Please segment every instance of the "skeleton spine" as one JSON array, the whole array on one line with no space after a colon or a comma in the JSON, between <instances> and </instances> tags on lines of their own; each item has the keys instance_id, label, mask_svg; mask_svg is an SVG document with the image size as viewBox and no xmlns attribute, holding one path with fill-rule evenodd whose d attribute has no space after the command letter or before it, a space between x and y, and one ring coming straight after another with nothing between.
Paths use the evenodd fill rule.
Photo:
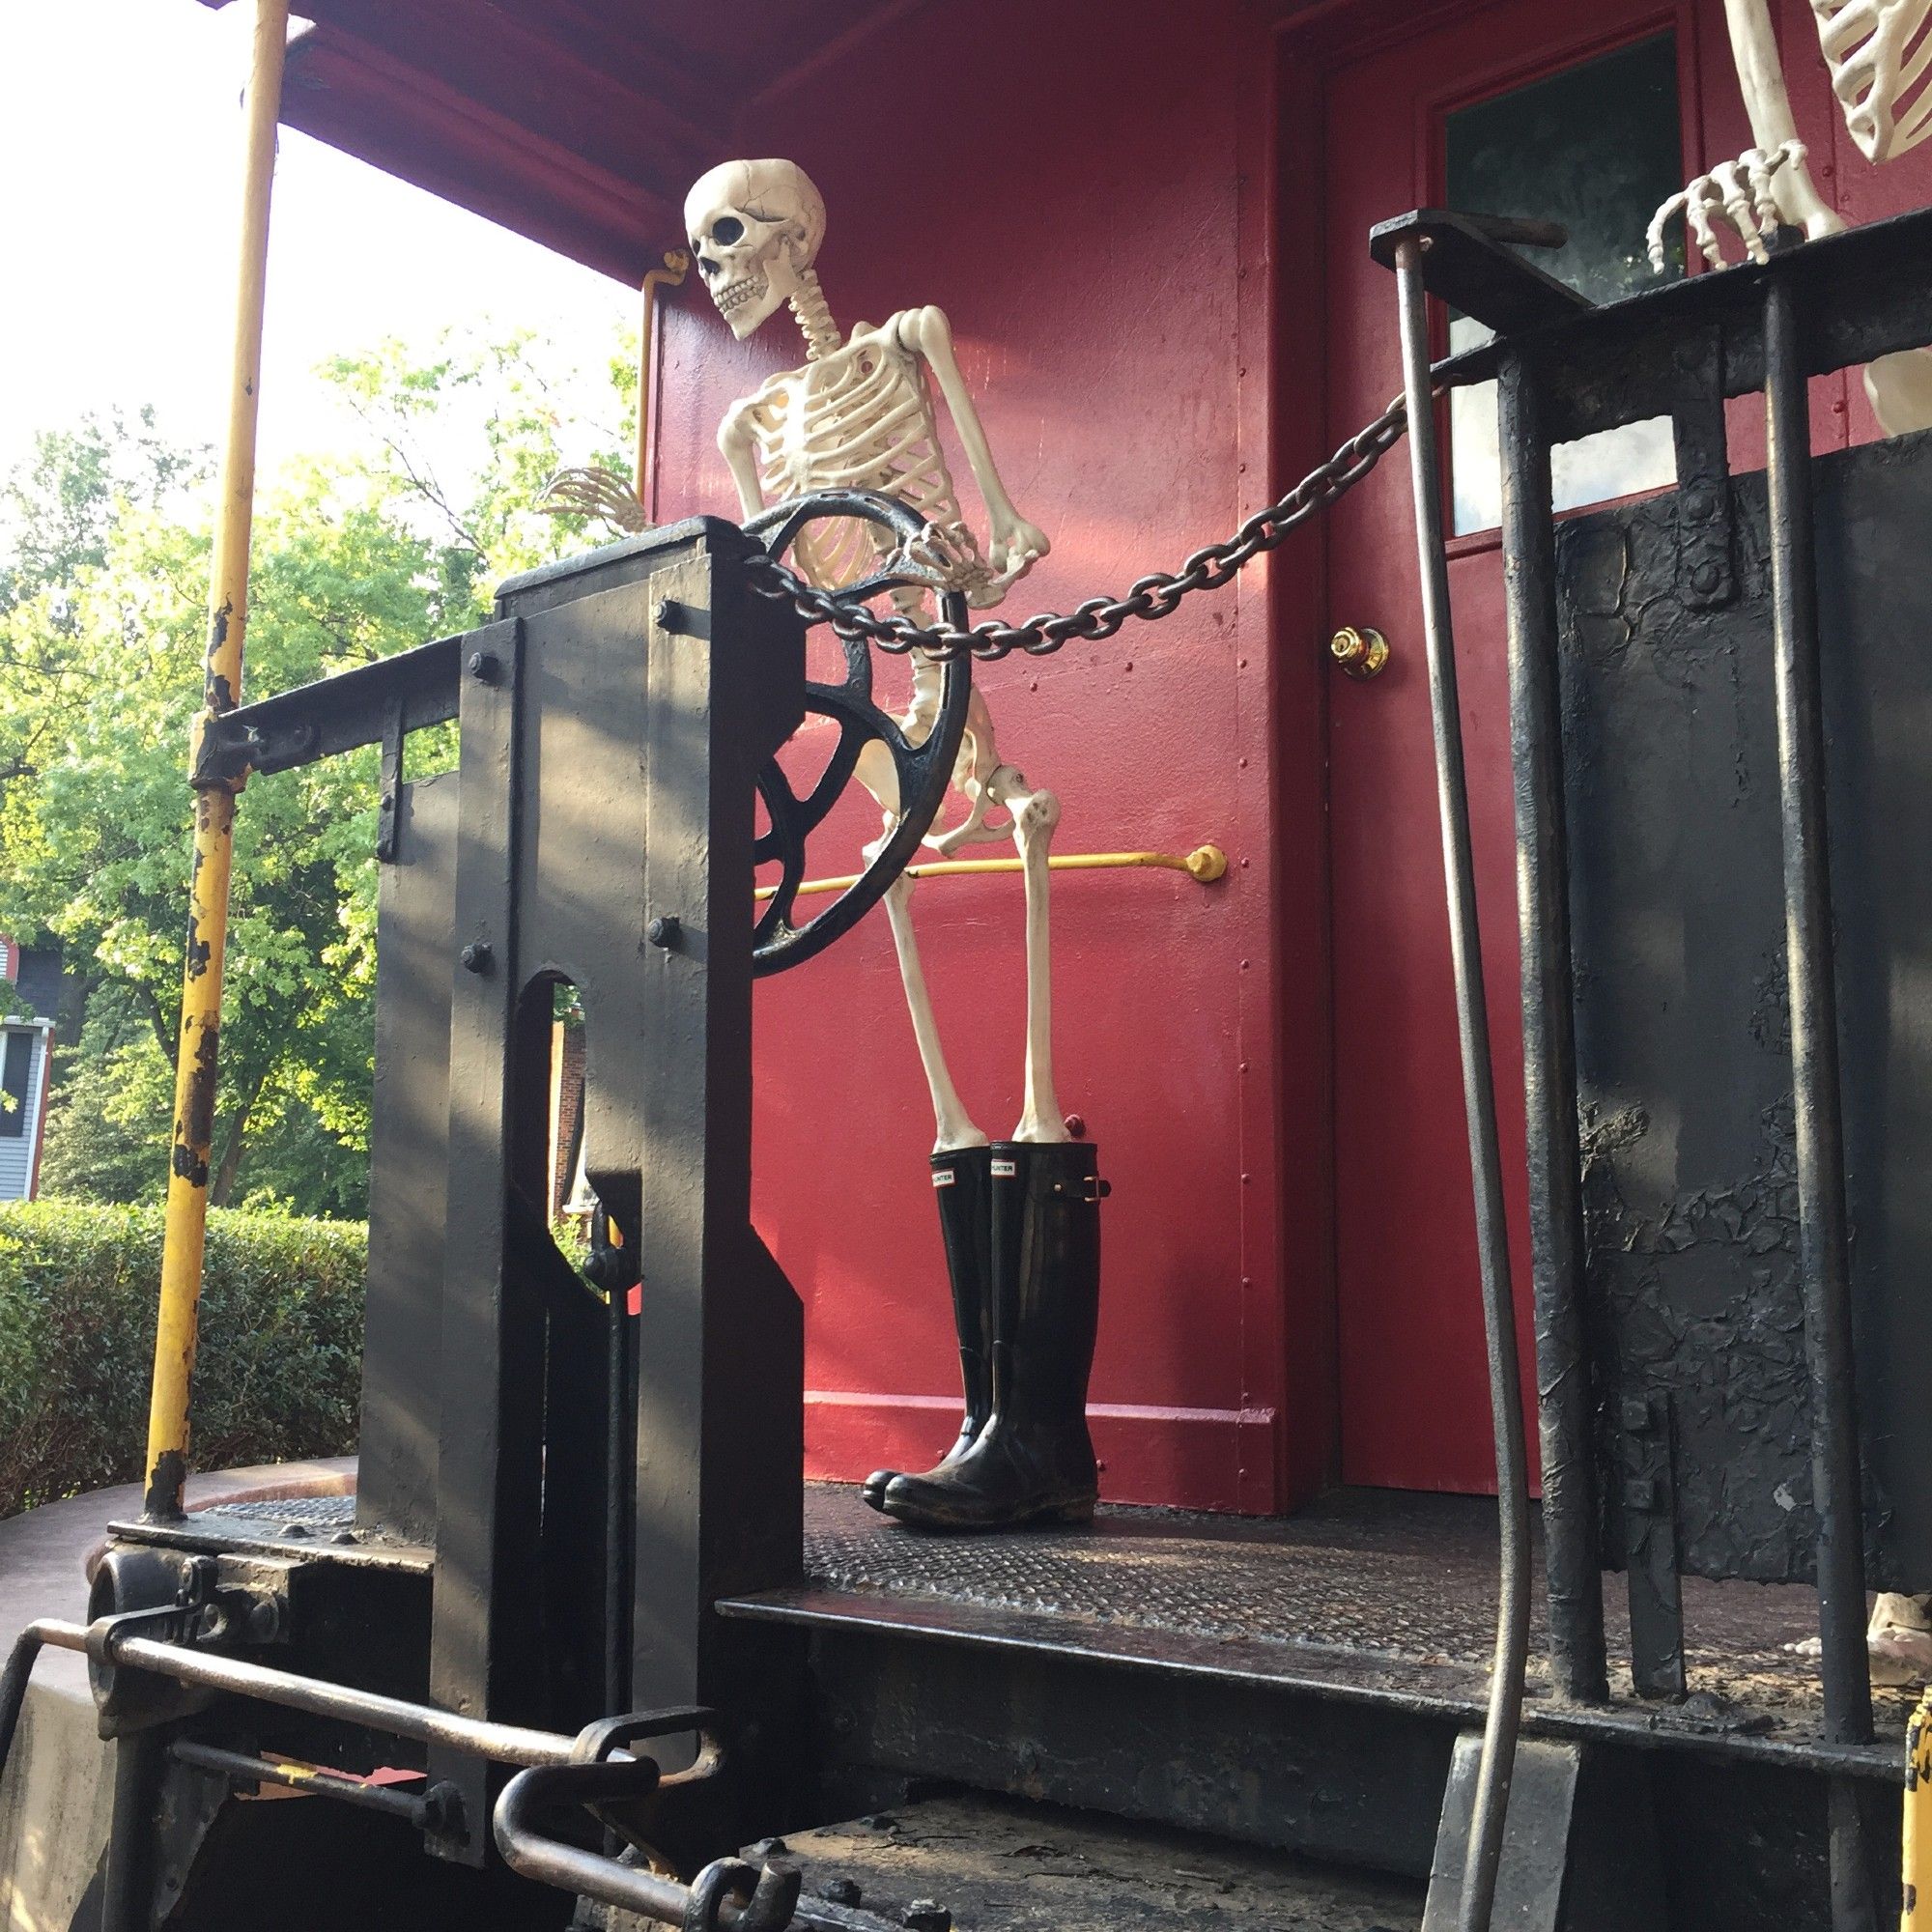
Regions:
<instances>
[{"instance_id":1,"label":"skeleton spine","mask_svg":"<svg viewBox=\"0 0 1932 1932\"><path fill-rule=\"evenodd\" d=\"M815 360L831 355L842 346L842 337L832 317L815 270L809 267L797 270L798 290L789 298L789 306L805 339L809 360Z\"/></svg>"}]
</instances>

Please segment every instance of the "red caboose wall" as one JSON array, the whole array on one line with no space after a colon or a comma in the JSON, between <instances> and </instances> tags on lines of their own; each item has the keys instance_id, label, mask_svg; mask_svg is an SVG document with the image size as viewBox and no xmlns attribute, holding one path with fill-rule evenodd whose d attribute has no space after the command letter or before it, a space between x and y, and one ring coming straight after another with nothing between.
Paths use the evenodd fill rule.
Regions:
<instances>
[{"instance_id":1,"label":"red caboose wall","mask_svg":"<svg viewBox=\"0 0 1932 1932\"><path fill-rule=\"evenodd\" d=\"M284 120L633 284L676 238L682 187L729 155L795 157L825 191L830 222L819 269L844 325L932 302L948 310L1009 489L1056 547L1006 611L1068 610L1230 532L1378 412L1399 384L1390 279L1365 258L1371 222L1451 199L1450 132L1495 143L1482 191L1573 223L1603 268L1638 259L1651 202L1749 142L1720 0L578 0L573 6L305 0L316 24L292 44ZM1493 1470L1405 463L1396 459L1277 554L1161 625L982 670L1006 755L1063 796L1062 852L1222 845L1234 868L1210 889L1168 872L1060 874L1054 895L1060 1098L1100 1144L1110 1179L1094 1422L1111 1497L1261 1511L1287 1507L1327 1479L1479 1492ZM827 955L759 989L758 1221L808 1305L810 1467L839 1477L928 1458L950 1439L956 1402L948 1295L925 1167L932 1124L885 921L877 915ZM1511 807L1497 532L1472 527L1449 548L1520 1340L1529 1351ZM922 885L915 914L954 1075L985 1130L1008 1132L1020 1105L1022 888L1009 876ZM713 434L727 404L802 353L785 317L736 346L695 281L667 305L655 384L654 514L738 513ZM1833 98L1808 0L1769 0L1796 120L1820 193L1856 223L1932 202L1932 143L1882 168L1858 154ZM1856 372L1812 384L1813 443L1824 451L1875 434ZM1325 666L1323 640L1341 622L1384 628L1394 654L1376 684L1352 688ZM848 872L876 820L855 796L815 840L811 870ZM1727 411L1733 469L1762 464L1762 402L1740 396ZM1605 67L1669 41L1669 69ZM1645 126L1634 105L1675 93ZM952 449L969 517L980 508Z\"/></svg>"},{"instance_id":2,"label":"red caboose wall","mask_svg":"<svg viewBox=\"0 0 1932 1932\"><path fill-rule=\"evenodd\" d=\"M1333 1474L1480 1489L1490 1463L1432 788L1419 674L1406 475L1395 461L1334 519L1161 624L981 670L1006 755L1064 798L1061 852L1223 845L1233 867L1211 888L1168 873L1059 874L1054 901L1059 1095L1104 1151L1103 1320L1092 1399L1108 1496L1256 1512L1289 1507ZM948 310L1008 488L1055 551L1007 603L1009 614L1069 609L1229 532L1372 414L1397 386L1392 287L1365 263L1365 224L1440 196L1444 117L1603 49L1673 34L1687 177L1748 143L1719 0L1597 0L1577 10L1383 0L991 4L876 14L740 109L730 150L796 158L824 191L830 223L818 269L842 325L927 302ZM808 1306L809 1466L827 1477L923 1462L951 1440L957 1406L949 1302L924 1161L932 1122L883 916L835 951L759 990L757 1220ZM1023 1012L1020 881L1002 876L920 886L915 917L954 1075L982 1127L1001 1135L1018 1115ZM1456 540L1497 1077L1515 1121L1520 1078L1494 533ZM694 281L666 314L659 381L656 512L737 511L714 432L728 402L802 354L787 318L736 346ZM1880 170L1856 154L1833 105L1805 0L1776 0L1787 76L1819 189L1856 222L1923 204L1932 192L1932 146ZM1330 710L1355 758L1338 861L1384 875L1349 929L1357 1060L1338 1051L1328 978ZM1439 1076L1390 1123L1367 1062L1408 1051L1378 1016L1383 998L1440 1035ZM1368 696L1336 696L1321 652L1332 620L1388 624L1405 658ZM1874 433L1856 376L1815 385L1814 437L1820 450ZM1405 1340L1401 1361L1360 1340L1338 1378L1336 1302L1353 1294ZM1459 1444L1420 1463L1363 1453L1394 1414ZM849 871L874 822L854 805L812 867ZM1761 404L1731 406L1733 467L1761 463ZM1361 1214L1389 1234L1395 1261L1365 1275ZM1355 536L1335 611L1322 579L1345 523ZM1337 1161L1355 1215L1336 1281ZM1518 1300L1526 1350L1529 1288L1520 1202ZM1340 1153L1334 1091L1355 1101ZM969 518L982 515L952 447ZM1520 1122L1503 1152L1520 1175Z\"/></svg>"},{"instance_id":3,"label":"red caboose wall","mask_svg":"<svg viewBox=\"0 0 1932 1932\"><path fill-rule=\"evenodd\" d=\"M1009 614L1069 607L1229 532L1255 502L1266 472L1260 185L1242 179L1240 97L1265 39L1240 31L1233 7L1180 10L1144 0L1105 12L993 4L937 45L917 9L744 108L736 149L794 158L814 177L829 209L818 270L841 326L926 302L948 311L1008 489L1055 551L1008 600ZM1105 1492L1116 1498L1266 1511L1282 1501L1289 1404L1276 1179L1280 1167L1319 1161L1318 1140L1279 1122L1272 906L1283 883L1269 837L1270 668L1263 570L1156 627L980 668L1004 755L1063 798L1059 852L1222 845L1232 867L1213 887L1169 872L1056 874L1052 897L1059 1097L1099 1145L1114 1193L1104 1211L1104 1312L1092 1393ZM957 1387L948 1292L925 1160L934 1127L882 913L834 952L758 989L757 1224L807 1303L810 1468L852 1479L884 1463L923 1467L955 1433ZM1021 881L998 876L922 884L914 913L952 1070L975 1118L996 1138L1017 1120L1024 1016ZM727 402L802 355L783 313L740 348L693 281L664 326L656 501L661 515L737 508L713 435ZM813 868L847 871L876 820L855 811ZM949 451L970 521L985 524L955 441Z\"/></svg>"}]
</instances>

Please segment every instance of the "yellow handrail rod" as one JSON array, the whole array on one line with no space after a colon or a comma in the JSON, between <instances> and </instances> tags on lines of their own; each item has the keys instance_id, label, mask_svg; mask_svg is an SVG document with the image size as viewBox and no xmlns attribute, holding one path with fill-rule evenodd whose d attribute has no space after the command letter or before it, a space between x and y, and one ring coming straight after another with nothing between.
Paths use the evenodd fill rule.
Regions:
<instances>
[{"instance_id":1,"label":"yellow handrail rod","mask_svg":"<svg viewBox=\"0 0 1932 1932\"><path fill-rule=\"evenodd\" d=\"M145 1514L151 1520L178 1518L182 1512L208 1204L235 808L239 779L202 779L196 784L188 930L146 1465ZM212 562L203 709L193 725L190 769L209 722L240 702L247 602L269 221L290 9L289 0L257 0L244 115L242 201L229 404Z\"/></svg>"},{"instance_id":2,"label":"yellow handrail rod","mask_svg":"<svg viewBox=\"0 0 1932 1932\"><path fill-rule=\"evenodd\" d=\"M1222 879L1228 868L1228 858L1219 847L1208 843L1183 856L1151 851L1056 855L1048 859L1050 870L1088 870L1132 868L1157 868L1183 871L1205 885ZM993 859L935 862L906 866L903 875L915 879L965 875L1019 872L1024 864L1017 856ZM858 874L802 881L795 896L842 892L857 883ZM777 888L766 886L755 889L755 898L770 899Z\"/></svg>"},{"instance_id":3,"label":"yellow handrail rod","mask_svg":"<svg viewBox=\"0 0 1932 1932\"><path fill-rule=\"evenodd\" d=\"M651 386L660 285L673 287L683 283L690 266L689 252L678 247L665 251L662 267L646 271L641 280L642 299L636 441L635 493L641 506L649 513L649 481L651 440Z\"/></svg>"}]
</instances>

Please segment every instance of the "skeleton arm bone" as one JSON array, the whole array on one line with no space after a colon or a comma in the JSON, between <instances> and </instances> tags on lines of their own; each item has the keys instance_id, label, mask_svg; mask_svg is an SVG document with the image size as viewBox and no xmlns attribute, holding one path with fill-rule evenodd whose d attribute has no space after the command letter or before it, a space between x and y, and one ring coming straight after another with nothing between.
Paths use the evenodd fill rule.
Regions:
<instances>
[{"instance_id":1,"label":"skeleton arm bone","mask_svg":"<svg viewBox=\"0 0 1932 1932\"><path fill-rule=\"evenodd\" d=\"M1767 0L1725 0L1725 11L1734 62L1756 147L1768 156L1799 141ZM1801 143L1795 156L1788 155L1773 190L1780 213L1811 238L1842 229L1844 221L1823 201L1809 176Z\"/></svg>"},{"instance_id":2,"label":"skeleton arm bone","mask_svg":"<svg viewBox=\"0 0 1932 1932\"><path fill-rule=\"evenodd\" d=\"M897 322L900 344L923 357L934 373L988 513L990 537L988 560L997 576L1009 582L1023 577L1035 561L1048 554L1050 546L1045 534L1019 515L1002 482L975 405L956 359L950 323L942 310L929 306L906 312Z\"/></svg>"},{"instance_id":3,"label":"skeleton arm bone","mask_svg":"<svg viewBox=\"0 0 1932 1932\"><path fill-rule=\"evenodd\" d=\"M755 438L753 430L751 406L748 401L732 409L720 424L718 445L728 466L738 492L742 516L748 521L766 507L756 457Z\"/></svg>"}]
</instances>

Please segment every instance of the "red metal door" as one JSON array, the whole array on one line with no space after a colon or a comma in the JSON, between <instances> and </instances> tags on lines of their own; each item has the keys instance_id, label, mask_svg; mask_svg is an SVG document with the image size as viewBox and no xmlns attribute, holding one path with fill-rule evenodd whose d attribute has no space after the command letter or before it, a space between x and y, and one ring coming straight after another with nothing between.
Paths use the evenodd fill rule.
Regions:
<instances>
[{"instance_id":1,"label":"red metal door","mask_svg":"<svg viewBox=\"0 0 1932 1932\"><path fill-rule=\"evenodd\" d=\"M1397 454L1341 505L1328 527L1329 623L1378 627L1392 645L1388 668L1371 682L1335 677L1329 698L1335 1081L1335 1220L1342 1475L1349 1483L1469 1492L1494 1489L1475 1251L1406 452ZM1555 270L1602 300L1640 273L1648 211L1696 165L1690 10L1639 0L1601 0L1585 9L1517 0L1468 14L1330 72L1325 89L1328 447L1376 412L1401 388L1392 277L1370 263L1364 240L1373 222L1424 204L1557 218L1578 239ZM1481 395L1443 412L1452 469L1452 588L1516 1293L1533 1445L1534 1419L1502 575L1493 524L1493 402ZM1588 502L1668 482L1669 430L1564 457L1570 502Z\"/></svg>"}]
</instances>

